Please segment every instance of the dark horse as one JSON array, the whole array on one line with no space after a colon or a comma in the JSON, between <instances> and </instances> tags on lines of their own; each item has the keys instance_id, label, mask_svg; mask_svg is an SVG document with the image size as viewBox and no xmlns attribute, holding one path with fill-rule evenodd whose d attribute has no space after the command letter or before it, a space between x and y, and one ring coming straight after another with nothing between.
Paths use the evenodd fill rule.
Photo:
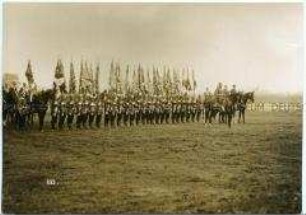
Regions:
<instances>
[{"instance_id":1,"label":"dark horse","mask_svg":"<svg viewBox=\"0 0 306 215\"><path fill-rule=\"evenodd\" d=\"M237 109L239 113L238 123L240 123L241 119L241 116L244 124L245 122L245 111L247 106L247 102L250 100L253 104L254 100L254 91L250 92L244 93L238 93L238 98Z\"/></svg>"},{"instance_id":2,"label":"dark horse","mask_svg":"<svg viewBox=\"0 0 306 215\"><path fill-rule=\"evenodd\" d=\"M229 94L223 101L223 113L222 111L223 117L225 116L226 118L228 127L231 127L232 123L232 121L235 111L235 105L237 104L238 100L238 94Z\"/></svg>"},{"instance_id":3,"label":"dark horse","mask_svg":"<svg viewBox=\"0 0 306 215\"><path fill-rule=\"evenodd\" d=\"M29 117L31 126L33 126L34 118L34 114L36 113L38 114L39 122L39 130L42 131L43 131L44 121L46 113L48 109L48 103L49 101L54 99L54 97L55 93L53 89L49 89L47 90L43 90L33 95L32 102L31 101L29 105L30 107Z\"/></svg>"},{"instance_id":4,"label":"dark horse","mask_svg":"<svg viewBox=\"0 0 306 215\"><path fill-rule=\"evenodd\" d=\"M3 116L2 114L4 126L5 128L7 125L8 120L10 124L14 124L15 122L15 114L17 107L18 101L18 97L16 91L12 88L11 88L7 91L3 89L2 91L3 93L2 108L3 106Z\"/></svg>"},{"instance_id":5,"label":"dark horse","mask_svg":"<svg viewBox=\"0 0 306 215\"><path fill-rule=\"evenodd\" d=\"M209 122L210 123L212 122L212 118L214 118L214 120L218 114L219 122L220 123L227 123L228 126L231 127L232 121L234 114L235 110L235 106L237 103L238 99L238 95L236 94L231 94L222 99L222 100L221 104L217 103L213 100L210 100L206 102L204 102L205 114L205 123Z\"/></svg>"}]
</instances>

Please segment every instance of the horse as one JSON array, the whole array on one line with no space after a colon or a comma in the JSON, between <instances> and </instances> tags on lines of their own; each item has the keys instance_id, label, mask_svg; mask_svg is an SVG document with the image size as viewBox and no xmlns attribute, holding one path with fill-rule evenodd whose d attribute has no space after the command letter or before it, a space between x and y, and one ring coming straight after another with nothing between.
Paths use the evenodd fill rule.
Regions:
<instances>
[{"instance_id":1,"label":"horse","mask_svg":"<svg viewBox=\"0 0 306 215\"><path fill-rule=\"evenodd\" d=\"M12 88L11 88L7 91L3 89L3 98L2 102L3 112L3 126L6 127L8 121L11 125L12 124L16 123L16 112L18 101L18 97L16 91Z\"/></svg>"},{"instance_id":2,"label":"horse","mask_svg":"<svg viewBox=\"0 0 306 215\"><path fill-rule=\"evenodd\" d=\"M39 130L43 132L44 120L48 109L48 105L49 101L53 101L55 96L55 93L53 89L46 89L48 90L43 90L34 94L33 97L32 101L29 103L30 107L29 115L30 123L32 126L33 128L34 116L37 112L38 115L39 121Z\"/></svg>"},{"instance_id":3,"label":"horse","mask_svg":"<svg viewBox=\"0 0 306 215\"><path fill-rule=\"evenodd\" d=\"M222 105L223 107L223 116L227 117L226 118L227 124L230 129L232 122L232 121L234 114L235 110L235 106L238 100L237 94L229 94L223 101Z\"/></svg>"},{"instance_id":4,"label":"horse","mask_svg":"<svg viewBox=\"0 0 306 215\"><path fill-rule=\"evenodd\" d=\"M241 120L241 116L244 124L245 122L245 112L247 105L246 105L249 100L253 103L255 99L254 98L254 91L250 92L244 93L238 93L238 97L237 110L239 111L239 115L238 122L239 124Z\"/></svg>"},{"instance_id":5,"label":"horse","mask_svg":"<svg viewBox=\"0 0 306 215\"><path fill-rule=\"evenodd\" d=\"M238 95L236 94L229 94L229 95L223 98L224 99L219 99L219 102L216 101L216 99L209 99L208 101L204 101L205 117L205 123L210 122L208 123L212 123L212 119L214 118L214 120L218 114L218 118L219 123L227 123L228 126L231 127L232 121L234 114L235 110L235 106L237 103L238 99Z\"/></svg>"}]
</instances>

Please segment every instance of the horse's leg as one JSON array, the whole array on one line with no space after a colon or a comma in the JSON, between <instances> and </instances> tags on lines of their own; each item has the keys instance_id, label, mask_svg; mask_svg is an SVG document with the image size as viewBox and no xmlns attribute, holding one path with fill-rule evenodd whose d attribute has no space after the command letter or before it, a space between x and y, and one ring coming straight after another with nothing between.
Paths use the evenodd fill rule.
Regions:
<instances>
[{"instance_id":1,"label":"horse's leg","mask_svg":"<svg viewBox=\"0 0 306 215\"><path fill-rule=\"evenodd\" d=\"M35 127L34 126L34 111L31 116L31 128Z\"/></svg>"},{"instance_id":2,"label":"horse's leg","mask_svg":"<svg viewBox=\"0 0 306 215\"><path fill-rule=\"evenodd\" d=\"M231 128L233 114L233 110L231 110L231 108L229 108L230 110L227 111L228 115L227 113L227 117L228 127Z\"/></svg>"},{"instance_id":3,"label":"horse's leg","mask_svg":"<svg viewBox=\"0 0 306 215\"><path fill-rule=\"evenodd\" d=\"M245 109L243 109L242 114L243 119L243 123L245 123Z\"/></svg>"},{"instance_id":4,"label":"horse's leg","mask_svg":"<svg viewBox=\"0 0 306 215\"><path fill-rule=\"evenodd\" d=\"M241 118L242 112L243 111L239 110L238 123L242 122L241 121Z\"/></svg>"},{"instance_id":5,"label":"horse's leg","mask_svg":"<svg viewBox=\"0 0 306 215\"><path fill-rule=\"evenodd\" d=\"M3 113L3 117L2 115L3 119L3 128L6 128L7 120L7 110L4 110Z\"/></svg>"},{"instance_id":6,"label":"horse's leg","mask_svg":"<svg viewBox=\"0 0 306 215\"><path fill-rule=\"evenodd\" d=\"M205 125L208 121L209 113L209 111L206 107L205 109L205 120L204 118Z\"/></svg>"}]
</instances>

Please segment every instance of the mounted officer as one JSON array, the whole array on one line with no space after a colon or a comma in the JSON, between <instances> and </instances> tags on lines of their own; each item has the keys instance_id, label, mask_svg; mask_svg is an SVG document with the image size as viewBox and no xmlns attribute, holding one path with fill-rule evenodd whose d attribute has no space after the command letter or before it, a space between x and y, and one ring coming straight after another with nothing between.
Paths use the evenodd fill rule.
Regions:
<instances>
[{"instance_id":1,"label":"mounted officer","mask_svg":"<svg viewBox=\"0 0 306 215\"><path fill-rule=\"evenodd\" d=\"M56 129L56 126L58 122L59 110L59 105L57 100L54 100L51 104L51 124L52 130Z\"/></svg>"},{"instance_id":2,"label":"mounted officer","mask_svg":"<svg viewBox=\"0 0 306 215\"><path fill-rule=\"evenodd\" d=\"M237 96L238 98L237 93L236 85L234 85L236 84L232 85L232 89L230 91L230 93L229 93L232 98L236 97L235 102L233 106L233 116L234 118L236 113L237 107L237 98L238 100Z\"/></svg>"},{"instance_id":3,"label":"mounted officer","mask_svg":"<svg viewBox=\"0 0 306 215\"><path fill-rule=\"evenodd\" d=\"M26 102L25 98L21 96L20 98L19 96L19 101L17 105L17 122L18 130L25 130L26 128L26 117L28 113L29 109L26 103Z\"/></svg>"},{"instance_id":4,"label":"mounted officer","mask_svg":"<svg viewBox=\"0 0 306 215\"><path fill-rule=\"evenodd\" d=\"M219 82L215 91L214 90L214 94L216 101L216 102L218 106L221 105L223 97L223 84L220 82Z\"/></svg>"}]
</instances>

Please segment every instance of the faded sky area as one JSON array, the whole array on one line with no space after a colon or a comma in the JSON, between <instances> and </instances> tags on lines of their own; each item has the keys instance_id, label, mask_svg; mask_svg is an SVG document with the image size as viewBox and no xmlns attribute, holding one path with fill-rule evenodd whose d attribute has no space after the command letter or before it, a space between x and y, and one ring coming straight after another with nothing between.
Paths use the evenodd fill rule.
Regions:
<instances>
[{"instance_id":1,"label":"faded sky area","mask_svg":"<svg viewBox=\"0 0 306 215\"><path fill-rule=\"evenodd\" d=\"M288 4L283 3L273 4L204 4L101 4L77 4L67 3L63 4L5 3L4 8L4 37L3 72L17 73L23 82L28 58L32 60L36 82L41 87L51 86L57 59L61 58L64 64L66 74L69 75L69 63L73 60L78 77L80 60L85 59L93 63L99 62L103 73L101 83L104 89L107 85L107 81L111 60L119 61L125 70L126 64L134 65L139 63L150 68L154 65L180 68L189 66L195 69L199 90L203 91L206 87L215 87L217 82L221 81L229 85L236 83L238 88L248 90L256 89L277 92L302 92L302 25L303 17L302 4Z\"/></svg>"}]
</instances>

